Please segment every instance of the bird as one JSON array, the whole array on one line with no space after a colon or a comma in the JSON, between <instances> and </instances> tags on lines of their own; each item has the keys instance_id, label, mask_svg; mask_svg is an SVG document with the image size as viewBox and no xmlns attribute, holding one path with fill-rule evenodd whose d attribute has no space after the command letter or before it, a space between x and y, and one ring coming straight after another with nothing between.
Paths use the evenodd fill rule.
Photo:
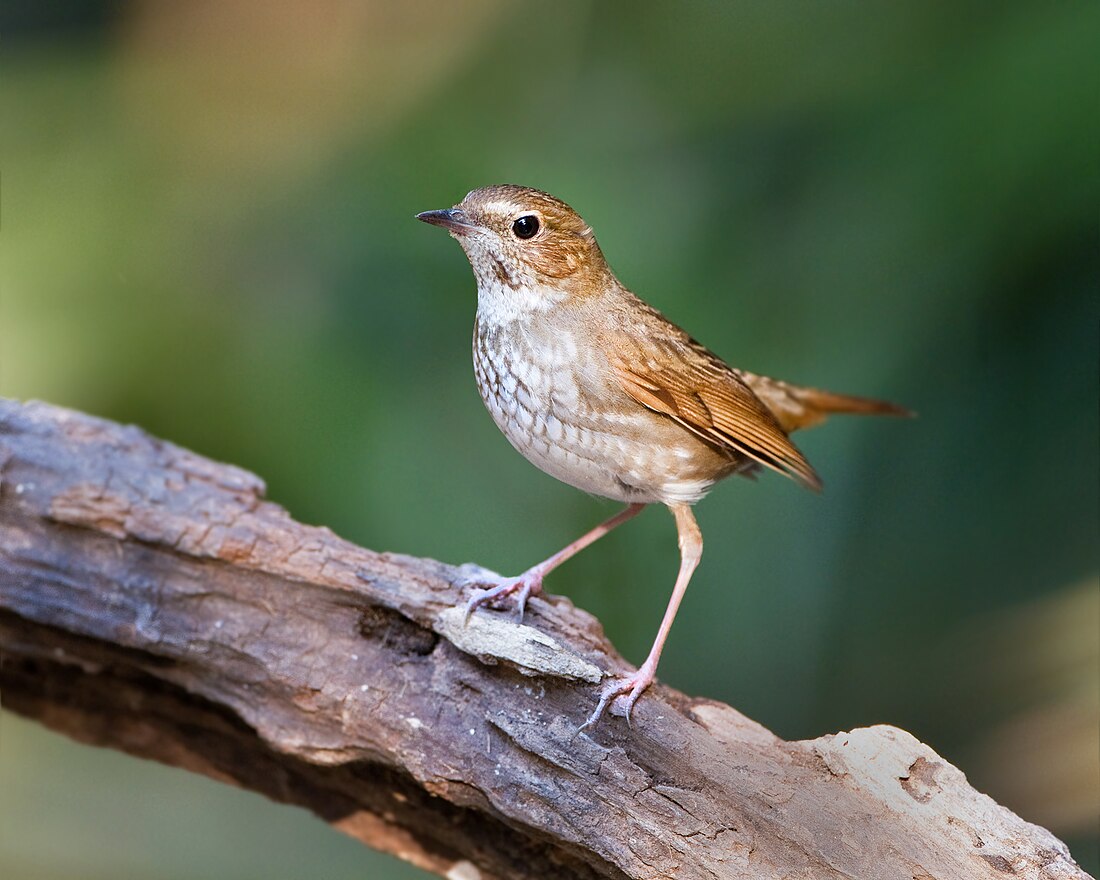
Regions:
<instances>
[{"instance_id":1,"label":"bird","mask_svg":"<svg viewBox=\"0 0 1100 880\"><path fill-rule=\"evenodd\" d=\"M655 679L658 662L684 593L702 555L702 536L691 508L718 482L731 475L750 477L767 467L816 492L822 488L818 474L788 436L795 430L821 423L831 412L907 416L909 411L892 403L800 386L732 367L624 286L610 268L589 225L566 202L536 188L503 183L472 190L454 207L418 213L416 219L445 229L463 248L477 281L477 305L473 338L474 371L479 394L495 423L513 447L542 471L587 493L625 503L627 507L548 558L513 578L480 569L469 585L476 590L465 604L466 621L479 606L514 602L521 621L528 598L541 592L546 574L652 504L665 504L676 523L681 563L670 600L648 657L632 675L610 679L601 689L597 705L580 729L593 727L608 709L629 721L636 702Z\"/></svg>"}]
</instances>

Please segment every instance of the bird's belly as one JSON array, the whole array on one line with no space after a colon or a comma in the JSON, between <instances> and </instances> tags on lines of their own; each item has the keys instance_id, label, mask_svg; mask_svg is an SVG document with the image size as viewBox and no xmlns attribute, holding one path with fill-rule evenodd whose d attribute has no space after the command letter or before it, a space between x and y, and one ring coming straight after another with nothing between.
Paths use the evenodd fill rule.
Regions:
<instances>
[{"instance_id":1,"label":"bird's belly","mask_svg":"<svg viewBox=\"0 0 1100 880\"><path fill-rule=\"evenodd\" d=\"M593 399L581 389L577 373L584 365L567 359L537 367L529 361L504 360L493 353L475 348L475 373L481 396L494 421L511 444L533 464L560 481L590 493L626 502L693 502L702 498L715 482L736 469L740 464L704 443L676 423L625 398L613 404Z\"/></svg>"}]
</instances>

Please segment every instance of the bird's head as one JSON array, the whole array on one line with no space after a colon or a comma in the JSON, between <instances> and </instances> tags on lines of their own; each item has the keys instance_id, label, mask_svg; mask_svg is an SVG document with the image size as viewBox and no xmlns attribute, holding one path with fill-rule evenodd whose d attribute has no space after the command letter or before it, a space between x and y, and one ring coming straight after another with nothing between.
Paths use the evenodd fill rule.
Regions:
<instances>
[{"instance_id":1,"label":"bird's head","mask_svg":"<svg viewBox=\"0 0 1100 880\"><path fill-rule=\"evenodd\" d=\"M446 228L464 249L474 271L480 291L497 290L556 290L563 296L576 295L599 289L607 282L610 273L590 226L568 205L545 192L517 185L496 185L473 190L454 208L426 212L416 215L419 220Z\"/></svg>"}]
</instances>

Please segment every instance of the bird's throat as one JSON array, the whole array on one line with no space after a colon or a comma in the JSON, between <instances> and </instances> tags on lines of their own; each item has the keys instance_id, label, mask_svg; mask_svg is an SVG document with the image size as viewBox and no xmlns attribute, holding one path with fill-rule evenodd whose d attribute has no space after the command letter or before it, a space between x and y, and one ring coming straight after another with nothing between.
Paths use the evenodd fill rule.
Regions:
<instances>
[{"instance_id":1,"label":"bird's throat","mask_svg":"<svg viewBox=\"0 0 1100 880\"><path fill-rule=\"evenodd\" d=\"M489 326L536 321L547 318L549 314L563 303L569 294L553 287L524 285L513 287L490 281L478 279L478 320Z\"/></svg>"}]
</instances>

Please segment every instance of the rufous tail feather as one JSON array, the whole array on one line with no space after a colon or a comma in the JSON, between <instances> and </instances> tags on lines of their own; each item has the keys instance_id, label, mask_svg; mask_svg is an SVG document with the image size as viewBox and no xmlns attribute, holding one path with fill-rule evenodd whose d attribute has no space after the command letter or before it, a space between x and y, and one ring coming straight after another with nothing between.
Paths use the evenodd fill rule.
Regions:
<instances>
[{"instance_id":1,"label":"rufous tail feather","mask_svg":"<svg viewBox=\"0 0 1100 880\"><path fill-rule=\"evenodd\" d=\"M738 370L741 377L774 414L784 430L789 433L795 430L807 428L820 423L831 413L876 415L911 417L915 415L912 411L887 401L857 396L839 394L815 388L799 386L771 378Z\"/></svg>"}]
</instances>

